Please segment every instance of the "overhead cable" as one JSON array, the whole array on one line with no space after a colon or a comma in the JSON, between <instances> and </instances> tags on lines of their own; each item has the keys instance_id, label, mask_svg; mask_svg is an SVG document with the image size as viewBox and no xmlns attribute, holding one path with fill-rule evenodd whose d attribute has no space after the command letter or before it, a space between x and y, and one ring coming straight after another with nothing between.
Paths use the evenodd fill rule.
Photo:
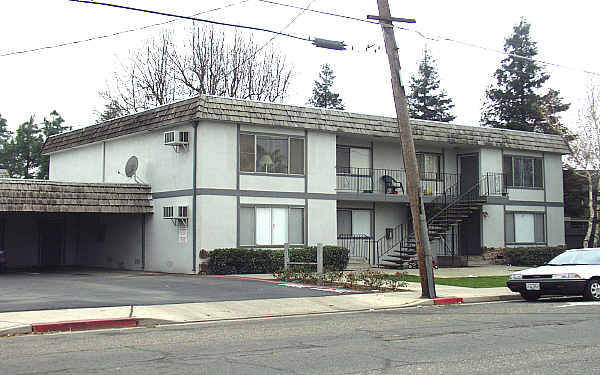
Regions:
<instances>
[{"instance_id":1,"label":"overhead cable","mask_svg":"<svg viewBox=\"0 0 600 375\"><path fill-rule=\"evenodd\" d=\"M395 29L412 32L427 40L438 42L444 41L453 43L468 47L482 50L533 62L537 62L543 64L583 73L591 75L600 76L600 73L583 69L571 67L552 62L511 53L504 51L482 46L467 42L462 41L447 37L439 36L429 36L418 30L394 25ZM379 22L344 15L335 13L311 9L308 12L346 19L359 22L379 25ZM256 0L265 3L285 7L298 9L301 7L269 0Z\"/></svg>"},{"instance_id":2,"label":"overhead cable","mask_svg":"<svg viewBox=\"0 0 600 375\"><path fill-rule=\"evenodd\" d=\"M188 16L184 16L170 13L150 10L109 3L100 2L85 0L68 0L68 1L80 3L99 5L140 12L165 16L213 24L218 25L264 32L283 36L304 41L312 41L308 38L302 37L259 27L235 24Z\"/></svg>"},{"instance_id":3,"label":"overhead cable","mask_svg":"<svg viewBox=\"0 0 600 375\"><path fill-rule=\"evenodd\" d=\"M68 46L98 40L104 39L142 30L171 23L178 21L178 19L170 19L170 20L163 22L147 25L141 27L124 30L112 33L88 38L75 41L65 42L57 44L46 46L17 51L14 51L0 54L0 57L4 57L14 55L23 54L45 50ZM193 14L192 16L196 16L221 10L229 7L236 6L251 0L242 0L235 3L231 3L220 7L208 10Z\"/></svg>"}]
</instances>

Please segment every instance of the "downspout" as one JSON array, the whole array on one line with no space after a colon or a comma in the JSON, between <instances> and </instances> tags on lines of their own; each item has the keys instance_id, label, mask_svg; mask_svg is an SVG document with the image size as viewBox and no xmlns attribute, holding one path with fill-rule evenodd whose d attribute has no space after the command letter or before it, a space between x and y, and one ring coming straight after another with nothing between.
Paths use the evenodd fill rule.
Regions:
<instances>
[{"instance_id":1,"label":"downspout","mask_svg":"<svg viewBox=\"0 0 600 375\"><path fill-rule=\"evenodd\" d=\"M192 235L193 257L193 273L197 273L196 268L197 270L197 235L196 231L197 225L197 164L197 147L198 143L197 138L197 130L199 121L194 121L193 124L194 133L193 148L193 173L192 196L193 200L192 205L192 210L193 214L192 221Z\"/></svg>"}]
</instances>

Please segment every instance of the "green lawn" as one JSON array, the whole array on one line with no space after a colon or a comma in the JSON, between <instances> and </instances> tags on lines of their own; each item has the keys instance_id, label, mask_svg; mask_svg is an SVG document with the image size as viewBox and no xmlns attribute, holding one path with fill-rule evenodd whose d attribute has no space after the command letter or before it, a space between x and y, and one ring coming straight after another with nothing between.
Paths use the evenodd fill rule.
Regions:
<instances>
[{"instance_id":1,"label":"green lawn","mask_svg":"<svg viewBox=\"0 0 600 375\"><path fill-rule=\"evenodd\" d=\"M442 285L446 285L463 287L478 288L506 287L506 282L509 277L507 276L482 276L478 277L455 277L449 278L435 277L435 284ZM405 281L410 282L419 282L419 276L405 275Z\"/></svg>"}]
</instances>

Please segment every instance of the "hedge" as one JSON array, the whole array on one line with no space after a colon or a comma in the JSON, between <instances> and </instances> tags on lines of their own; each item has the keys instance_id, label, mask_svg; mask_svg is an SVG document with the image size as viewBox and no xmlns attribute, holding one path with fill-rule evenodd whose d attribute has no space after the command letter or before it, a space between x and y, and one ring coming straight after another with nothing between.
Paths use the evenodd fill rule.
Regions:
<instances>
[{"instance_id":1,"label":"hedge","mask_svg":"<svg viewBox=\"0 0 600 375\"><path fill-rule=\"evenodd\" d=\"M555 247L528 247L506 248L504 250L504 258L506 263L515 266L532 266L543 265L558 255L565 251L565 247L561 246Z\"/></svg>"},{"instance_id":2,"label":"hedge","mask_svg":"<svg viewBox=\"0 0 600 375\"><path fill-rule=\"evenodd\" d=\"M210 273L219 275L234 274L271 273L277 270L282 270L284 266L284 261L283 250L248 249L230 248L224 249L216 249L210 252L209 257L208 268ZM336 270L340 271L345 269L349 260L349 250L345 248L336 246L324 246L323 255L323 262L325 267L329 270ZM290 262L316 262L316 247L309 247L307 248L298 248L290 249Z\"/></svg>"}]
</instances>

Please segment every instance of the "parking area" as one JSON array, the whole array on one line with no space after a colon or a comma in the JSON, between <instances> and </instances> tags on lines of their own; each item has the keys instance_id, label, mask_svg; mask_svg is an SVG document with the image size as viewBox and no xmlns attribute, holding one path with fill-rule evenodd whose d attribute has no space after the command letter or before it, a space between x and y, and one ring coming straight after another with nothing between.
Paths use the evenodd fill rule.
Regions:
<instances>
[{"instance_id":1,"label":"parking area","mask_svg":"<svg viewBox=\"0 0 600 375\"><path fill-rule=\"evenodd\" d=\"M341 291L335 291L324 288L299 288L287 286L283 283L276 283L250 279L230 277L179 275L132 271L117 271L79 268L65 268L56 270L43 272L17 272L0 274L0 312L113 306L134 305L146 305L267 299L337 295Z\"/></svg>"}]
</instances>

